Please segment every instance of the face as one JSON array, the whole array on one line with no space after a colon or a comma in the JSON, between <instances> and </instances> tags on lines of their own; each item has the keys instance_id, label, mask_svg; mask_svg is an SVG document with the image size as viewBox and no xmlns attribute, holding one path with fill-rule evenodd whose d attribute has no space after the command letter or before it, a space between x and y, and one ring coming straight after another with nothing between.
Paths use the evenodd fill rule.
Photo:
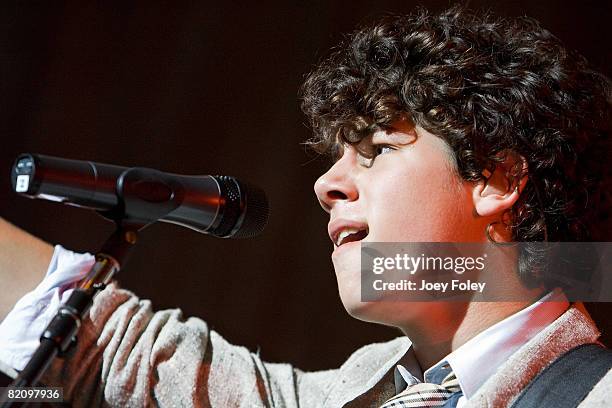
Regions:
<instances>
[{"instance_id":1,"label":"face","mask_svg":"<svg viewBox=\"0 0 612 408\"><path fill-rule=\"evenodd\" d=\"M472 225L473 213L471 185L460 178L456 171L450 148L442 139L431 134L402 120L387 130L379 130L355 146L345 145L340 158L315 184L315 191L321 205L330 215L329 234L334 246L332 258L338 282L340 297L349 314L361 319L386 324L397 325L389 316L397 316L393 309L400 306L400 302L385 302L365 303L360 301L360 241L369 242L473 242L482 240L482 230Z\"/></svg>"}]
</instances>

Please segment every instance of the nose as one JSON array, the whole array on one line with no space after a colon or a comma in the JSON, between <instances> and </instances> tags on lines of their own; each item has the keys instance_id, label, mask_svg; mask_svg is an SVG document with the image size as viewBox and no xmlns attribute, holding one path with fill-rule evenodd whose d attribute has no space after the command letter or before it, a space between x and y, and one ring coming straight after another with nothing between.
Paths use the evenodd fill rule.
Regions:
<instances>
[{"instance_id":1,"label":"nose","mask_svg":"<svg viewBox=\"0 0 612 408\"><path fill-rule=\"evenodd\" d=\"M343 156L325 173L317 179L314 185L314 190L320 204L325 211L329 213L335 205L341 202L348 202L357 200L359 196L357 187L355 181L355 158L350 149L345 149Z\"/></svg>"}]
</instances>

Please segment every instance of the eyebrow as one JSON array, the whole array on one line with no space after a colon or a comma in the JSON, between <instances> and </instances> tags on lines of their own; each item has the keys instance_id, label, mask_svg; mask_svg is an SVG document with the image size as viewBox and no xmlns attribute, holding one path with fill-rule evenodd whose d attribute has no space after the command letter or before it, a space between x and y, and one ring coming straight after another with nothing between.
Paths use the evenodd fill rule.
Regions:
<instances>
[{"instance_id":1,"label":"eyebrow","mask_svg":"<svg viewBox=\"0 0 612 408\"><path fill-rule=\"evenodd\" d=\"M393 129L389 131L379 132L375 132L372 136L371 141L374 143L389 142L401 145L405 145L413 143L418 137L417 132L413 129L409 132L401 131Z\"/></svg>"}]
</instances>

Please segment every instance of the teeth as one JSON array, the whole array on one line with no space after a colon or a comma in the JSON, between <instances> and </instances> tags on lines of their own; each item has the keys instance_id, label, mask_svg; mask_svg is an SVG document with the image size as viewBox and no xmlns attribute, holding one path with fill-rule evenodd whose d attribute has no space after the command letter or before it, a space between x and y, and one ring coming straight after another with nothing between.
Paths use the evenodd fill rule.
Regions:
<instances>
[{"instance_id":1,"label":"teeth","mask_svg":"<svg viewBox=\"0 0 612 408\"><path fill-rule=\"evenodd\" d=\"M347 229L343 229L338 236L336 240L336 246L340 246L340 245L343 240L343 239L352 234L356 233L360 231L360 229L348 228Z\"/></svg>"}]
</instances>

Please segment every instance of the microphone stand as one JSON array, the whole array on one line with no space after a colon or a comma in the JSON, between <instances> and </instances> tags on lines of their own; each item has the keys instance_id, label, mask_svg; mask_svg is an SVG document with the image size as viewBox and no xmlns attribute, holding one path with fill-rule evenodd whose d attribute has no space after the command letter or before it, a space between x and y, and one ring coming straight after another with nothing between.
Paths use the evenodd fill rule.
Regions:
<instances>
[{"instance_id":1,"label":"microphone stand","mask_svg":"<svg viewBox=\"0 0 612 408\"><path fill-rule=\"evenodd\" d=\"M120 204L115 210L100 214L116 222L116 230L110 236L95 257L95 262L78 288L73 291L66 302L60 308L41 336L39 346L25 367L9 387L7 387L0 401L5 401L0 408L10 408L16 401L12 401L7 398L8 391L13 388L35 386L48 368L55 357L69 356L76 346L77 339L76 335L91 306L96 295L101 292L119 271L127 259L137 240L138 232L176 208L180 202L177 193L167 194L168 186L158 180L151 180L143 189L138 168L133 168L125 171L117 180L116 191ZM142 213L147 214L143 219ZM140 214L138 218L133 214Z\"/></svg>"},{"instance_id":2,"label":"microphone stand","mask_svg":"<svg viewBox=\"0 0 612 408\"><path fill-rule=\"evenodd\" d=\"M31 387L36 385L55 357L62 357L70 354L71 349L76 348L77 334L82 322L86 317L96 295L103 290L121 268L137 240L137 227L118 224L116 230L109 238L95 257L95 262L78 288L73 291L66 302L60 308L41 336L39 346L24 369L18 375L9 388ZM13 403L4 395L2 408L10 408Z\"/></svg>"}]
</instances>

